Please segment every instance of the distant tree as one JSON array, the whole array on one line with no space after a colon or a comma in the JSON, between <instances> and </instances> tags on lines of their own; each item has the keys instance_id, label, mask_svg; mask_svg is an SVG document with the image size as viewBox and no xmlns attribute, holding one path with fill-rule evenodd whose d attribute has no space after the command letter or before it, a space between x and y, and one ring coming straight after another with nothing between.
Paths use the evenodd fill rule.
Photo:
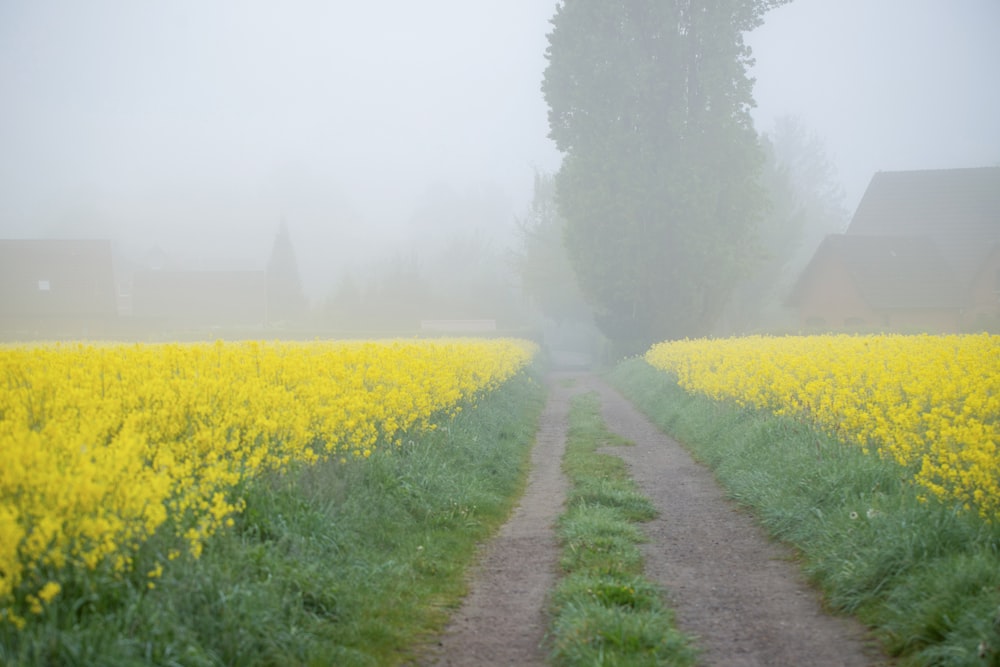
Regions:
<instances>
[{"instance_id":1,"label":"distant tree","mask_svg":"<svg viewBox=\"0 0 1000 667\"><path fill-rule=\"evenodd\" d=\"M734 292L717 333L730 334L784 326L782 304L797 277L826 235L844 231L849 216L843 204L844 193L822 141L817 135L809 133L798 119L788 116L777 119L772 134L761 135L761 144L766 158L761 181L768 198L768 205L758 227L759 254L755 267Z\"/></svg>"},{"instance_id":2,"label":"distant tree","mask_svg":"<svg viewBox=\"0 0 1000 667\"><path fill-rule=\"evenodd\" d=\"M521 236L521 246L514 258L523 291L543 316L550 318L558 324L569 321L591 321L592 311L585 301L580 291L564 245L565 220L559 213L556 200L554 175L536 172L534 180L534 193L530 208L525 217L519 221Z\"/></svg>"},{"instance_id":3,"label":"distant tree","mask_svg":"<svg viewBox=\"0 0 1000 667\"><path fill-rule=\"evenodd\" d=\"M514 231L509 200L500 188L489 184L480 184L461 189L435 185L426 192L414 211L410 221L412 232L410 247L421 255L428 290L432 298L425 311L425 318L494 319L502 326L514 326L521 316L514 276L503 250L505 238Z\"/></svg>"},{"instance_id":4,"label":"distant tree","mask_svg":"<svg viewBox=\"0 0 1000 667\"><path fill-rule=\"evenodd\" d=\"M308 316L308 303L302 287L296 259L287 224L282 221L277 234L267 266L267 305L269 322L300 322Z\"/></svg>"},{"instance_id":5,"label":"distant tree","mask_svg":"<svg viewBox=\"0 0 1000 667\"><path fill-rule=\"evenodd\" d=\"M378 275L378 289L371 299L377 306L371 315L382 325L408 329L416 328L425 314L431 296L420 257L416 252L398 253L384 264Z\"/></svg>"},{"instance_id":6,"label":"distant tree","mask_svg":"<svg viewBox=\"0 0 1000 667\"><path fill-rule=\"evenodd\" d=\"M500 189L485 184L458 190L442 185L427 189L409 219L409 234L397 244L385 243L382 255L367 262L352 276L346 279L325 299L324 314L330 324L339 328L365 328L382 333L410 334L425 320L495 319L498 327L512 329L523 326L527 316L508 257L504 253L503 236L512 232L513 224L508 200Z\"/></svg>"},{"instance_id":7,"label":"distant tree","mask_svg":"<svg viewBox=\"0 0 1000 667\"><path fill-rule=\"evenodd\" d=\"M763 158L748 110L753 106L749 51L742 34L760 24L764 12L783 1L747 0L567 0L559 4L552 23L542 88L549 108L550 136L565 157L556 178L558 207L566 220L566 245L582 291L595 310L598 325L622 353L637 353L656 340L706 334L754 258L755 226L766 203L758 180Z\"/></svg>"},{"instance_id":8,"label":"distant tree","mask_svg":"<svg viewBox=\"0 0 1000 667\"><path fill-rule=\"evenodd\" d=\"M770 149L770 158L777 168L785 171L794 196L795 206L800 211L802 223L799 233L797 248L800 261L807 261L818 244L827 234L843 232L846 228L849 214L844 205L844 191L822 138L807 129L800 120L792 116L784 116L776 120L773 132L763 137L764 146Z\"/></svg>"},{"instance_id":9,"label":"distant tree","mask_svg":"<svg viewBox=\"0 0 1000 667\"><path fill-rule=\"evenodd\" d=\"M431 276L441 316L510 321L518 318L513 275L510 266L505 263L503 254L494 239L480 227L458 232L430 258L435 269Z\"/></svg>"},{"instance_id":10,"label":"distant tree","mask_svg":"<svg viewBox=\"0 0 1000 667\"><path fill-rule=\"evenodd\" d=\"M346 273L340 279L334 291L326 297L324 304L324 315L328 323L343 328L358 327L363 315L363 305L364 301L362 291L358 284L350 273Z\"/></svg>"}]
</instances>

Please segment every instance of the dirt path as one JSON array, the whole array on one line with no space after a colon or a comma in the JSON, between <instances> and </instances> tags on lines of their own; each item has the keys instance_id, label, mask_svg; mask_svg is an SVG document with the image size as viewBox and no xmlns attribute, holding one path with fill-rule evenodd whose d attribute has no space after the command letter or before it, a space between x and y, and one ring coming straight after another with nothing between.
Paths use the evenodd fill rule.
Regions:
<instances>
[{"instance_id":1,"label":"dirt path","mask_svg":"<svg viewBox=\"0 0 1000 667\"><path fill-rule=\"evenodd\" d=\"M858 623L824 614L815 591L805 584L787 549L769 540L747 515L727 500L709 471L694 462L682 447L662 433L618 393L597 377L586 374L553 374L549 379L550 393L533 456L534 469L522 503L494 541L486 547L469 595L440 643L437 665L544 665L545 597L557 577L558 548L553 522L562 510L566 484L559 469L564 446L569 404L572 395L594 391L600 395L604 419L609 429L636 444L607 450L625 459L634 478L661 513L659 518L643 526L650 539L644 550L647 577L665 586L680 629L698 638L704 665L733 667L824 666L846 667L885 664L880 654L865 638L865 631Z\"/></svg>"},{"instance_id":2,"label":"dirt path","mask_svg":"<svg viewBox=\"0 0 1000 667\"><path fill-rule=\"evenodd\" d=\"M565 447L571 388L554 375L547 378L549 397L541 418L539 429L532 455L532 468L525 493L510 519L501 529L495 539L484 547L479 563L474 572L470 592L444 634L434 656L427 664L453 667L502 666L528 667L547 664L542 646L548 622L545 611L548 591L554 586L558 575L559 546L554 528L555 521L562 512L567 483L561 471L561 461Z\"/></svg>"},{"instance_id":3,"label":"dirt path","mask_svg":"<svg viewBox=\"0 0 1000 667\"><path fill-rule=\"evenodd\" d=\"M614 389L592 376L581 379L580 388L598 392L607 428L636 444L607 450L624 458L634 479L659 510L661 517L643 526L650 539L644 548L646 576L664 586L681 630L698 637L705 665L732 666L856 666L881 664L885 660L866 639L865 628L849 619L830 616L821 609L817 592L808 586L792 561L793 551L770 540L748 515L727 499L709 470L693 461L687 451L657 428Z\"/></svg>"}]
</instances>

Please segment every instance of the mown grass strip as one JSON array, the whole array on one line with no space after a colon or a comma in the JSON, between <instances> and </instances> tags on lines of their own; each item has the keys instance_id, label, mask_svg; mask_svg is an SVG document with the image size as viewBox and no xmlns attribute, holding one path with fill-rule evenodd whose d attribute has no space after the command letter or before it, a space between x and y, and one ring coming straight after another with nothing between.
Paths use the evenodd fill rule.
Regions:
<instances>
[{"instance_id":1,"label":"mown grass strip","mask_svg":"<svg viewBox=\"0 0 1000 667\"><path fill-rule=\"evenodd\" d=\"M672 613L664 604L661 589L643 577L643 559L638 545L645 539L637 523L655 518L656 511L648 499L638 491L621 458L597 452L602 445L629 444L607 430L601 418L596 394L575 397L571 406L569 432L563 467L570 481L566 511L559 520L559 534L563 546L561 565L564 573L552 595L551 656L555 665L694 665L696 654L689 640L674 627Z\"/></svg>"},{"instance_id":2,"label":"mown grass strip","mask_svg":"<svg viewBox=\"0 0 1000 667\"><path fill-rule=\"evenodd\" d=\"M731 497L751 509L772 535L795 546L802 555L803 569L822 590L827 604L835 611L854 614L872 628L887 652L904 660L904 664L961 666L1000 665L1000 528L957 506L924 500L904 469L827 436L804 423L686 393L671 376L635 358L614 369L609 379L657 424L685 444L696 458L711 467Z\"/></svg>"},{"instance_id":3,"label":"mown grass strip","mask_svg":"<svg viewBox=\"0 0 1000 667\"><path fill-rule=\"evenodd\" d=\"M347 464L323 463L253 481L245 487L246 508L233 526L210 538L199 560L184 556L170 562L151 589L143 561L156 562L157 539L151 539L137 559L134 577L122 580L112 576L67 586L40 621L19 632L9 624L0 624L0 665L242 665L392 665L411 661L413 647L439 631L465 592L464 571L475 556L475 548L504 522L526 481L529 456L544 398L544 387L525 372L416 441Z\"/></svg>"}]
</instances>

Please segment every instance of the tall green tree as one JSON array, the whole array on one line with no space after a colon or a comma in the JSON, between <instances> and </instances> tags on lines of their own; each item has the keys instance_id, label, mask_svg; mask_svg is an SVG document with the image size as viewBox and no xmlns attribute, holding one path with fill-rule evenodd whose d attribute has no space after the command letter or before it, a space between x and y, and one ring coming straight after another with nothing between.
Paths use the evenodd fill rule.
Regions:
<instances>
[{"instance_id":1,"label":"tall green tree","mask_svg":"<svg viewBox=\"0 0 1000 667\"><path fill-rule=\"evenodd\" d=\"M758 179L763 157L749 112L753 104L750 53L742 34L760 24L764 12L784 0L566 0L557 6L546 54L548 61L542 87L549 109L550 136L564 155L556 180L558 206L566 221L565 243L581 289L595 310L598 324L623 354L638 352L656 340L706 334L753 259L754 230L766 200Z\"/></svg>"}]
</instances>

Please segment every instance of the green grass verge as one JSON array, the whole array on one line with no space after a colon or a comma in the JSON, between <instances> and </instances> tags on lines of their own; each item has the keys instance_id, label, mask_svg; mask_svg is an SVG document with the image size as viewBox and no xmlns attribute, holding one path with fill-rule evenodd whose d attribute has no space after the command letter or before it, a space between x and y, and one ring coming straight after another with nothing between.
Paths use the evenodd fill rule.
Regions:
<instances>
[{"instance_id":1,"label":"green grass verge","mask_svg":"<svg viewBox=\"0 0 1000 667\"><path fill-rule=\"evenodd\" d=\"M621 363L610 375L611 381L659 426L685 444L696 458L711 467L731 497L751 509L772 535L797 547L804 570L821 589L830 609L856 615L873 629L887 652L900 658L901 664L936 665L1000 665L1000 525L991 525L956 507L920 500L907 471L855 447L839 442L798 421L685 393L671 376L655 369L639 358Z\"/></svg>"},{"instance_id":2,"label":"green grass verge","mask_svg":"<svg viewBox=\"0 0 1000 667\"><path fill-rule=\"evenodd\" d=\"M523 373L440 427L397 450L343 465L324 463L253 481L243 490L248 505L233 527L212 537L199 560L185 556L170 562L151 590L144 563L160 546L152 539L137 558L134 576L89 573L84 581L66 583L58 598L22 632L0 623L0 665L244 665L395 665L413 659L412 650L441 629L465 592L464 571L475 556L476 544L491 535L506 518L525 484L531 448L544 399L544 388L531 376Z\"/></svg>"},{"instance_id":3,"label":"green grass verge","mask_svg":"<svg viewBox=\"0 0 1000 667\"><path fill-rule=\"evenodd\" d=\"M607 666L620 665L693 665L696 659L690 641L674 627L672 614L664 604L661 590L642 576L643 560L638 546L645 538L636 523L655 518L656 512L649 500L638 491L621 458L596 452L599 446L628 443L608 432L600 416L596 394L574 397L570 414L570 426L563 468L570 480L566 511L559 520L559 532L562 545L561 565L564 573L552 594L551 655L555 665Z\"/></svg>"}]
</instances>

